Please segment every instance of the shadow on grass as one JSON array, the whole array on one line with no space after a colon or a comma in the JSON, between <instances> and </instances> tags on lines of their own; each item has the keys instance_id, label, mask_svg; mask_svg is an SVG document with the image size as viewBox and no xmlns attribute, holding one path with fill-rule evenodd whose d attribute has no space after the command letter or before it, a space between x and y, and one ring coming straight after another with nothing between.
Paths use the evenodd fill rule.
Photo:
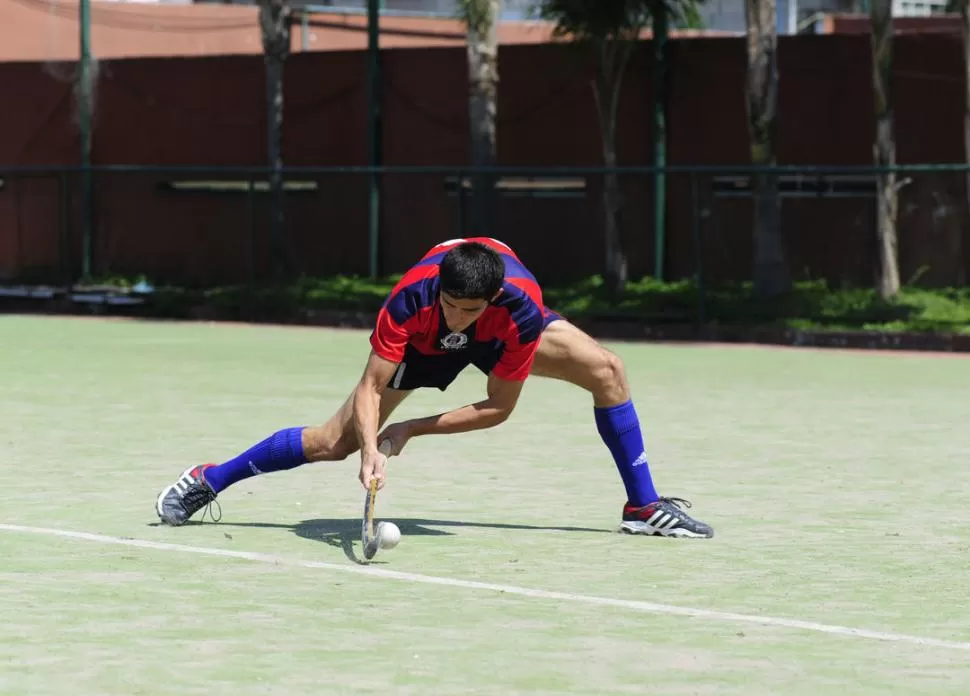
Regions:
<instances>
[{"instance_id":1,"label":"shadow on grass","mask_svg":"<svg viewBox=\"0 0 970 696\"><path fill-rule=\"evenodd\" d=\"M366 564L356 553L355 544L360 542L361 518L322 518L301 521L295 524L256 522L219 522L214 524L224 528L285 529L302 538L325 543L330 546L341 549L349 560L360 565ZM613 533L609 529L569 526L546 526L415 518L390 518L383 521L393 521L400 529L403 536L451 536L455 533L446 530L450 528L481 528L514 531L546 531L576 533ZM191 520L185 526L214 523ZM148 525L156 527L161 524L155 522Z\"/></svg>"}]
</instances>

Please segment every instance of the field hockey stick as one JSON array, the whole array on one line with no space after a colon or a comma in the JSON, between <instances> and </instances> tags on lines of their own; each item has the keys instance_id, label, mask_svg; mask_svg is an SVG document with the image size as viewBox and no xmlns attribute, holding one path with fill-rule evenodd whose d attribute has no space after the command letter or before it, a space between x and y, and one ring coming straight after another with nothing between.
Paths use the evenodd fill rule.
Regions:
<instances>
[{"instance_id":1,"label":"field hockey stick","mask_svg":"<svg viewBox=\"0 0 970 696\"><path fill-rule=\"evenodd\" d=\"M375 535L374 520L374 512L379 482L373 478L365 495L364 511L362 520L361 541L365 559L370 560L375 556L381 545L380 527ZM392 446L390 440L384 440L378 447L379 452L386 458L390 456Z\"/></svg>"}]
</instances>

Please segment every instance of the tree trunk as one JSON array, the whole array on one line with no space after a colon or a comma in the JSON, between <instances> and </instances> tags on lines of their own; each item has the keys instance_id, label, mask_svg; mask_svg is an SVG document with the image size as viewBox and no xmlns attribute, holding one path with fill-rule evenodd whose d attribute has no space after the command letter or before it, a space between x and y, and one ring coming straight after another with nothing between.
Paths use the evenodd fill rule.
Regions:
<instances>
[{"instance_id":1,"label":"tree trunk","mask_svg":"<svg viewBox=\"0 0 970 696\"><path fill-rule=\"evenodd\" d=\"M501 0L470 0L465 8L467 31L467 58L469 73L469 119L471 164L476 167L493 167L496 161L496 132L498 73L498 55L497 25L501 9ZM477 236L494 236L496 211L494 175L475 172L472 176L472 219L474 227L473 234Z\"/></svg>"},{"instance_id":2,"label":"tree trunk","mask_svg":"<svg viewBox=\"0 0 970 696\"><path fill-rule=\"evenodd\" d=\"M603 189L605 248L605 279L609 293L616 295L623 291L628 279L627 261L620 236L621 197L619 176L614 171L604 174ZM615 139L611 130L603 128L603 144L604 166L609 168L617 166Z\"/></svg>"},{"instance_id":3,"label":"tree trunk","mask_svg":"<svg viewBox=\"0 0 970 696\"><path fill-rule=\"evenodd\" d=\"M893 26L892 11L892 0L871 0L870 8L873 85L876 125L876 140L874 146L874 162L877 167L890 167L895 165L895 146L893 130L893 106L891 88ZM877 198L877 232L879 252L879 272L877 286L881 297L887 299L898 294L900 287L898 262L897 217L897 192L894 172L889 172L878 175Z\"/></svg>"},{"instance_id":4,"label":"tree trunk","mask_svg":"<svg viewBox=\"0 0 970 696\"><path fill-rule=\"evenodd\" d=\"M776 166L775 142L776 138L777 89L778 85L776 12L774 0L745 0L748 43L747 97L750 143L752 164L760 166ZM755 174L754 179L754 294L758 297L774 297L788 292L791 286L786 261L780 221L780 204L776 177L769 174Z\"/></svg>"},{"instance_id":5,"label":"tree trunk","mask_svg":"<svg viewBox=\"0 0 970 696\"><path fill-rule=\"evenodd\" d=\"M269 184L271 194L270 219L270 257L271 271L274 278L283 277L289 270L289 262L285 245L285 194L282 167L282 150L284 63L290 51L289 9L284 0L260 0L259 11L266 75L267 143L267 158L270 169Z\"/></svg>"},{"instance_id":6,"label":"tree trunk","mask_svg":"<svg viewBox=\"0 0 970 696\"><path fill-rule=\"evenodd\" d=\"M633 46L633 42L601 39L594 42L597 60L596 77L593 87L600 129L604 163L605 168L616 168L617 162L616 126L622 77ZM605 263L604 276L608 291L616 296L624 289L628 279L627 260L621 238L621 217L622 205L619 175L614 172L606 172L603 182L603 197L605 252Z\"/></svg>"}]
</instances>

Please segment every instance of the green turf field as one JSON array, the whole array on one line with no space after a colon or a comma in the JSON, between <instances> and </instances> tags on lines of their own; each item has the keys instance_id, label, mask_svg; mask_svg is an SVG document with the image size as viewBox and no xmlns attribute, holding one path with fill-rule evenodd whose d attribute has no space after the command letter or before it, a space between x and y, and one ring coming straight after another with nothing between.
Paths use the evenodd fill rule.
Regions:
<instances>
[{"instance_id":1,"label":"green turf field","mask_svg":"<svg viewBox=\"0 0 970 696\"><path fill-rule=\"evenodd\" d=\"M374 574L356 563L362 495L354 459L249 480L222 494L223 521L171 529L156 526L153 505L158 490L189 464L226 458L282 427L322 421L344 400L363 366L368 339L364 332L226 325L0 317L2 456L0 480L0 694L9 695L490 694L970 694L970 358L739 348L612 344L628 366L661 492L691 499L697 516L715 526L713 541L677 541L616 535L623 494L615 469L595 431L588 396L565 384L530 379L515 416L496 431L415 440L392 465L377 515L398 522L404 535L399 548L379 554ZM469 370L450 391L415 394L400 415L434 412L479 399L485 378ZM805 628L780 619L819 623Z\"/></svg>"}]
</instances>

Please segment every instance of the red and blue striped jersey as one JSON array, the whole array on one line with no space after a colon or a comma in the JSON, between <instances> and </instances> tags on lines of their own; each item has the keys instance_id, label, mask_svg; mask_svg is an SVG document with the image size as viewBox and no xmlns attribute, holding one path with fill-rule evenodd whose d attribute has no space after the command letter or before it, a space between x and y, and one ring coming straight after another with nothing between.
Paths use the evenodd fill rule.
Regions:
<instances>
[{"instance_id":1,"label":"red and blue striped jersey","mask_svg":"<svg viewBox=\"0 0 970 696\"><path fill-rule=\"evenodd\" d=\"M544 308L541 289L532 273L525 267L509 246L495 239L479 237L475 238L449 240L434 247L402 277L390 293L378 315L376 326L370 340L375 353L391 362L401 363L408 346L427 356L442 355L476 347L468 344L486 344L502 348L502 354L493 371L498 378L514 381L524 381L530 372L543 327ZM440 284L439 265L448 249L465 242L480 242L501 254L505 267L503 291L464 332L467 338L451 336L443 319L439 295Z\"/></svg>"}]
</instances>

